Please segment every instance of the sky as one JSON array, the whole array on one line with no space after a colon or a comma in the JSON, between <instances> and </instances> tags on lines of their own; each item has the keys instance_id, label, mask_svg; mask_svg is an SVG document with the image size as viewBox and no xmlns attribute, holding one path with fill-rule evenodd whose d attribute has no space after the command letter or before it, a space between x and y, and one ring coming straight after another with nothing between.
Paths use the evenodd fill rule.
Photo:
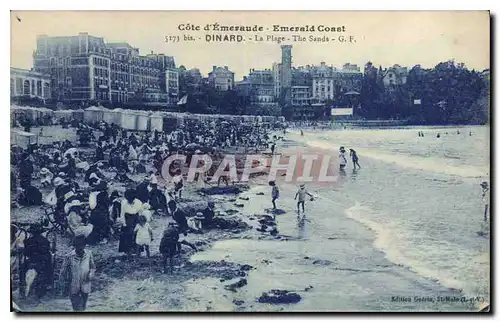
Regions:
<instances>
[{"instance_id":1,"label":"sky","mask_svg":"<svg viewBox=\"0 0 500 322\"><path fill-rule=\"evenodd\" d=\"M482 70L490 67L490 24L488 11L387 11L305 11L301 12L283 11L140 11L11 11L11 67L31 69L33 62L32 54L36 47L36 36L42 34L50 36L65 36L76 35L80 32L88 32L91 36L103 37L106 42L126 42L140 49L141 54L153 52L174 56L177 66L184 65L187 69L198 67L205 76L214 65L227 67L235 73L235 80L239 80L252 69L272 68L272 64L281 60L281 44L292 44L292 66L320 64L320 62L339 67L348 62L362 67L369 60L376 66L388 67L396 64L411 67L417 64L429 68L449 59L465 63L468 68ZM245 36L245 43L206 43L205 35L218 33L203 31L205 25L214 23L225 25L256 25L265 27L263 32L225 33ZM286 26L321 25L336 27L345 26L345 33L327 32L303 33L299 32L277 33L272 31L274 25ZM355 39L356 43L322 42L295 42L286 40L292 35L337 37L341 35ZM179 24L191 24L201 26L201 31L178 31ZM267 41L266 36L285 36L285 41L279 44L271 40ZM165 36L179 36L180 41L176 43L165 43ZM257 34L265 40L261 42L246 40ZM184 41L184 35L192 35L197 41Z\"/></svg>"}]
</instances>

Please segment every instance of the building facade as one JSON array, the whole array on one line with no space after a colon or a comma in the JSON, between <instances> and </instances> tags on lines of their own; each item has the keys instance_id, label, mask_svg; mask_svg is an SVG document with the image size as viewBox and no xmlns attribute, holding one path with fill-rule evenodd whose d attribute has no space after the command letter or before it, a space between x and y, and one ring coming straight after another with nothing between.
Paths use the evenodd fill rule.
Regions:
<instances>
[{"instance_id":1,"label":"building facade","mask_svg":"<svg viewBox=\"0 0 500 322\"><path fill-rule=\"evenodd\" d=\"M316 103L322 103L330 100L332 101L347 92L352 91L360 91L361 88L363 75L357 65L353 65L348 63L343 65L341 69L326 65L323 61L319 66L314 66L310 67L312 75L312 91L313 101Z\"/></svg>"},{"instance_id":2,"label":"building facade","mask_svg":"<svg viewBox=\"0 0 500 322\"><path fill-rule=\"evenodd\" d=\"M292 100L291 101L293 109L293 113L292 118L295 120L309 120L314 118L315 114L315 106L311 102L311 98L312 94L310 86L292 86L291 91Z\"/></svg>"},{"instance_id":3,"label":"building facade","mask_svg":"<svg viewBox=\"0 0 500 322\"><path fill-rule=\"evenodd\" d=\"M272 70L274 86L274 92L275 98L279 100L281 96L281 63L276 63L275 61L272 66Z\"/></svg>"},{"instance_id":4,"label":"building facade","mask_svg":"<svg viewBox=\"0 0 500 322\"><path fill-rule=\"evenodd\" d=\"M144 97L145 90L164 93L165 73L166 68L175 68L175 63L173 57L151 53L145 56L139 54L139 49L133 47L126 42L118 43L106 43L102 37L95 37L85 33L80 33L76 36L50 37L43 35L37 37L37 47L34 56L34 70L51 75L53 98L59 101L73 102L82 102L95 101L105 103L126 103L133 98Z\"/></svg>"},{"instance_id":5,"label":"building facade","mask_svg":"<svg viewBox=\"0 0 500 322\"><path fill-rule=\"evenodd\" d=\"M247 78L251 85L251 89L252 93L251 97L251 101L253 105L276 105L274 93L273 72L269 69L259 70L251 69Z\"/></svg>"},{"instance_id":6,"label":"building facade","mask_svg":"<svg viewBox=\"0 0 500 322\"><path fill-rule=\"evenodd\" d=\"M314 66L312 69L312 95L314 99L320 102L324 102L328 100L333 100L334 96L333 70L333 66L326 66L325 62L321 62L319 66Z\"/></svg>"},{"instance_id":7,"label":"building facade","mask_svg":"<svg viewBox=\"0 0 500 322\"><path fill-rule=\"evenodd\" d=\"M291 102L291 95L292 73L292 45L282 45L281 48L282 52L281 67L281 81L280 79L281 91L280 96L283 96L286 105Z\"/></svg>"},{"instance_id":8,"label":"building facade","mask_svg":"<svg viewBox=\"0 0 500 322\"><path fill-rule=\"evenodd\" d=\"M234 89L234 73L229 70L228 66L221 67L213 66L212 71L208 75L209 85L221 91L226 91Z\"/></svg>"},{"instance_id":9,"label":"building facade","mask_svg":"<svg viewBox=\"0 0 500 322\"><path fill-rule=\"evenodd\" d=\"M177 69L175 68L166 68L165 71L165 92L168 98L168 103L169 105L173 105L177 104L179 97L179 73Z\"/></svg>"},{"instance_id":10,"label":"building facade","mask_svg":"<svg viewBox=\"0 0 500 322\"><path fill-rule=\"evenodd\" d=\"M382 79L385 87L398 86L406 84L408 73L408 68L406 67L402 67L399 65L395 65L393 66L388 68L383 71L383 74Z\"/></svg>"},{"instance_id":11,"label":"building facade","mask_svg":"<svg viewBox=\"0 0 500 322\"><path fill-rule=\"evenodd\" d=\"M51 99L51 80L50 75L45 74L31 70L10 67L10 97L12 98L22 96L33 98L46 99Z\"/></svg>"}]
</instances>

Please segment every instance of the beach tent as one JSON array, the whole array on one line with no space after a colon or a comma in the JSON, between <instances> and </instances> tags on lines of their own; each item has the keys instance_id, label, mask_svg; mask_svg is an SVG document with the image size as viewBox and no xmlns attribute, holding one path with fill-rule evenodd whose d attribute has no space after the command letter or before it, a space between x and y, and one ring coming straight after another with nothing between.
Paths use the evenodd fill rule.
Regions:
<instances>
[{"instance_id":1,"label":"beach tent","mask_svg":"<svg viewBox=\"0 0 500 322\"><path fill-rule=\"evenodd\" d=\"M56 121L63 119L66 121L71 121L73 118L73 111L71 110L58 110L54 111L54 117Z\"/></svg>"},{"instance_id":2,"label":"beach tent","mask_svg":"<svg viewBox=\"0 0 500 322\"><path fill-rule=\"evenodd\" d=\"M162 127L163 131L173 131L178 125L178 117L174 115L170 114L166 114L168 115L163 116L163 123Z\"/></svg>"},{"instance_id":3,"label":"beach tent","mask_svg":"<svg viewBox=\"0 0 500 322\"><path fill-rule=\"evenodd\" d=\"M101 107L92 106L84 110L84 118L85 122L95 123L97 122L101 122L103 119L103 112L108 109L106 109Z\"/></svg>"},{"instance_id":4,"label":"beach tent","mask_svg":"<svg viewBox=\"0 0 500 322\"><path fill-rule=\"evenodd\" d=\"M124 110L120 112L121 116L121 120L120 125L123 129L132 130L136 130L137 121L137 117L138 115L134 112L136 111L128 110Z\"/></svg>"},{"instance_id":5,"label":"beach tent","mask_svg":"<svg viewBox=\"0 0 500 322\"><path fill-rule=\"evenodd\" d=\"M102 121L103 121L109 124L113 124L115 121L115 114L114 110L110 110L108 109L104 111L103 112L103 116Z\"/></svg>"},{"instance_id":6,"label":"beach tent","mask_svg":"<svg viewBox=\"0 0 500 322\"><path fill-rule=\"evenodd\" d=\"M26 106L19 106L13 105L10 110L14 110L14 115L13 115L16 119L20 118L20 115L23 115L28 119L32 121L38 120L43 120L47 118L48 117L52 117L53 115L53 110L46 108L42 108Z\"/></svg>"},{"instance_id":7,"label":"beach tent","mask_svg":"<svg viewBox=\"0 0 500 322\"><path fill-rule=\"evenodd\" d=\"M115 124L120 125L121 121L121 114L123 110L119 108L115 108L117 109L109 110L104 110L103 113L103 121L109 124Z\"/></svg>"},{"instance_id":8,"label":"beach tent","mask_svg":"<svg viewBox=\"0 0 500 322\"><path fill-rule=\"evenodd\" d=\"M74 120L83 121L84 117L84 110L82 109L72 110L72 116Z\"/></svg>"},{"instance_id":9,"label":"beach tent","mask_svg":"<svg viewBox=\"0 0 500 322\"><path fill-rule=\"evenodd\" d=\"M149 114L151 113L144 111L136 111L136 123L136 130L141 131L148 131L149 129Z\"/></svg>"},{"instance_id":10,"label":"beach tent","mask_svg":"<svg viewBox=\"0 0 500 322\"><path fill-rule=\"evenodd\" d=\"M54 111L48 108L42 107L40 108L33 108L36 109L38 111L39 115L40 118L45 119L49 117L53 117L54 113Z\"/></svg>"},{"instance_id":11,"label":"beach tent","mask_svg":"<svg viewBox=\"0 0 500 322\"><path fill-rule=\"evenodd\" d=\"M184 119L186 115L183 113L176 113L175 118L176 116L177 121L177 125L180 126L180 125L184 125Z\"/></svg>"},{"instance_id":12,"label":"beach tent","mask_svg":"<svg viewBox=\"0 0 500 322\"><path fill-rule=\"evenodd\" d=\"M37 117L37 113L35 112L37 111L32 108L25 106L15 106L10 108L14 111L14 115L16 119L21 119L22 117L27 119L31 121L34 121Z\"/></svg>"},{"instance_id":13,"label":"beach tent","mask_svg":"<svg viewBox=\"0 0 500 322\"><path fill-rule=\"evenodd\" d=\"M165 113L157 112L150 114L149 116L150 130L152 131L156 130L159 131L163 131L163 118L165 115Z\"/></svg>"},{"instance_id":14,"label":"beach tent","mask_svg":"<svg viewBox=\"0 0 500 322\"><path fill-rule=\"evenodd\" d=\"M29 145L38 143L38 135L34 133L26 132L19 130L15 129L11 129L11 144L14 144L23 148L26 149Z\"/></svg>"},{"instance_id":15,"label":"beach tent","mask_svg":"<svg viewBox=\"0 0 500 322\"><path fill-rule=\"evenodd\" d=\"M262 116L261 119L262 117L262 122L274 122L275 117L273 116Z\"/></svg>"},{"instance_id":16,"label":"beach tent","mask_svg":"<svg viewBox=\"0 0 500 322\"><path fill-rule=\"evenodd\" d=\"M118 125L122 124L121 123L121 115L124 109L118 108L112 110L112 114L113 116L111 124L112 123Z\"/></svg>"}]
</instances>

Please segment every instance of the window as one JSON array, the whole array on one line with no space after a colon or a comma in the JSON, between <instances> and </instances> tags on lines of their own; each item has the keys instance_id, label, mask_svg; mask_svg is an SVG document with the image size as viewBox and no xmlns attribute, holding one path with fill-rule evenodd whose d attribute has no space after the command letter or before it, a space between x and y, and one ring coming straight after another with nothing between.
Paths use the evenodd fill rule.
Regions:
<instances>
[{"instance_id":1,"label":"window","mask_svg":"<svg viewBox=\"0 0 500 322\"><path fill-rule=\"evenodd\" d=\"M23 86L23 94L26 95L30 95L30 82L27 80L25 80Z\"/></svg>"},{"instance_id":2,"label":"window","mask_svg":"<svg viewBox=\"0 0 500 322\"><path fill-rule=\"evenodd\" d=\"M50 97L50 88L49 83L44 83L43 90L43 97L45 98Z\"/></svg>"}]
</instances>

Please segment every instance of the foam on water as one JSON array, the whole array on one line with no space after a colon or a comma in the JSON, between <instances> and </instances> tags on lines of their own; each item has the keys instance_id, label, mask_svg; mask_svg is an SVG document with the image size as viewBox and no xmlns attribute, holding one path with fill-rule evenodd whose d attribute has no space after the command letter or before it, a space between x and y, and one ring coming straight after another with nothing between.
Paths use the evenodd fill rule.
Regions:
<instances>
[{"instance_id":1,"label":"foam on water","mask_svg":"<svg viewBox=\"0 0 500 322\"><path fill-rule=\"evenodd\" d=\"M392 163L402 167L410 168L430 172L450 175L454 175L469 179L473 179L477 182L477 178L482 178L489 175L489 171L488 167L475 166L469 165L456 165L451 163L449 159L434 157L430 158L421 156L393 153L388 153L379 149L363 148L361 156L381 161L388 163ZM337 151L341 145L333 143L329 140L318 140L314 134L305 134L302 138L296 134L292 134L294 139L298 139L312 147Z\"/></svg>"},{"instance_id":2,"label":"foam on water","mask_svg":"<svg viewBox=\"0 0 500 322\"><path fill-rule=\"evenodd\" d=\"M428 267L433 264L422 258L418 260L413 259L405 254L409 251L405 244L405 240L397 237L399 235L403 235L394 225L388 224L381 224L370 219L372 211L367 207L361 206L358 202L355 205L345 210L347 217L359 222L367 227L375 233L376 237L374 242L374 246L385 253L387 259L394 263L408 267L415 272L420 275L437 281L446 287L467 292L466 284L464 282L449 276L446 270L440 270L438 266L433 269ZM442 248L440 251L445 252Z\"/></svg>"},{"instance_id":3,"label":"foam on water","mask_svg":"<svg viewBox=\"0 0 500 322\"><path fill-rule=\"evenodd\" d=\"M467 297L483 296L489 301L490 288L488 238L480 237L476 234L481 218L473 215L483 206L475 193L481 180L488 180L488 137L482 134L488 128L477 128L475 139L450 137L440 141L430 137L426 140L416 139L413 135L414 130L376 130L305 133L304 137L292 133L289 137L315 148L337 151L340 146L354 147L362 159L362 175L347 181L347 186L341 187L340 192L350 199L359 199L345 208L345 215L373 231L376 237L372 245L384 253L389 261L407 267L412 271L451 289L460 289ZM326 193L324 197L338 199L338 194Z\"/></svg>"}]
</instances>

